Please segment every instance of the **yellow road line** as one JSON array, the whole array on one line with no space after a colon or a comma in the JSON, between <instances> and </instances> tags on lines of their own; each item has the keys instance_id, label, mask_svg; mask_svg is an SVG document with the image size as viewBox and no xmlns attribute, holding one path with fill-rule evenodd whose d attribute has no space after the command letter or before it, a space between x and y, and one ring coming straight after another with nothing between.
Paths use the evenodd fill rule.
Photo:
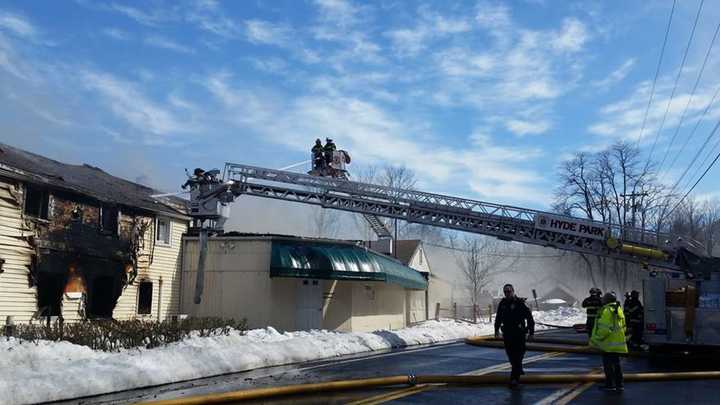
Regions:
<instances>
[{"instance_id":1,"label":"yellow road line","mask_svg":"<svg viewBox=\"0 0 720 405\"><path fill-rule=\"evenodd\" d=\"M560 404L563 405L567 404L589 388L595 383L580 383L574 384L569 387L559 390L535 404L536 405L547 405L551 404L556 405ZM591 374L598 374L602 370L598 369L591 372Z\"/></svg>"},{"instance_id":2,"label":"yellow road line","mask_svg":"<svg viewBox=\"0 0 720 405\"><path fill-rule=\"evenodd\" d=\"M425 384L402 389L352 402L348 405L373 405L380 404L401 398L417 394L437 387L439 385ZM502 363L497 365L475 370L461 374L462 375L484 375L499 371L507 370L511 367L510 363ZM552 352L530 357L524 360L522 364L527 364L563 355L564 353Z\"/></svg>"}]
</instances>

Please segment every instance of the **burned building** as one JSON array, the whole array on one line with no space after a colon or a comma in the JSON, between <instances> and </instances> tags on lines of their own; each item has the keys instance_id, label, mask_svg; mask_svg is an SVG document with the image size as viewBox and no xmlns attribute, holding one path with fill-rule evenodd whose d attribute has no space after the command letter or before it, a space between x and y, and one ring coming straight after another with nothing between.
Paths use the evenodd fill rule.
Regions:
<instances>
[{"instance_id":1,"label":"burned building","mask_svg":"<svg viewBox=\"0 0 720 405\"><path fill-rule=\"evenodd\" d=\"M65 164L0 143L0 324L10 315L17 322L26 322L40 317L61 316L67 321L93 319L146 317L159 320L178 312L181 240L189 221L184 200L177 198L155 198L156 190L115 177L94 166Z\"/></svg>"}]
</instances>

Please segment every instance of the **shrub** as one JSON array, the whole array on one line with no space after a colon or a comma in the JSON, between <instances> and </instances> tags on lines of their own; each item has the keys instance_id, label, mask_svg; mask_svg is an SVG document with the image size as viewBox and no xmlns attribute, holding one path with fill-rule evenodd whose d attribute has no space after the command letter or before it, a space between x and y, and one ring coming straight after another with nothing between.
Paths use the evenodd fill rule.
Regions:
<instances>
[{"instance_id":1,"label":"shrub","mask_svg":"<svg viewBox=\"0 0 720 405\"><path fill-rule=\"evenodd\" d=\"M182 320L151 321L138 319L121 321L115 320L97 320L74 323L28 324L17 325L14 336L21 340L37 343L41 340L58 341L65 341L75 344L87 346L95 350L110 351L119 351L123 349L142 348L153 348L182 340L192 336L206 337L228 335L235 330L244 335L247 327L246 320L236 321L232 319L226 319L210 317L190 318Z\"/></svg>"}]
</instances>

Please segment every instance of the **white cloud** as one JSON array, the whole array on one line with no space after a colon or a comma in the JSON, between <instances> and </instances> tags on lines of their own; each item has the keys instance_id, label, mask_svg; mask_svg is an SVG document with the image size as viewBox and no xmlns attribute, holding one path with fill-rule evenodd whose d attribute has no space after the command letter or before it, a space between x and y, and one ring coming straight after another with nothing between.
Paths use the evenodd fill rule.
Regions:
<instances>
[{"instance_id":1,"label":"white cloud","mask_svg":"<svg viewBox=\"0 0 720 405\"><path fill-rule=\"evenodd\" d=\"M232 75L227 72L218 72L207 77L202 81L202 85L218 100L220 101L224 109L224 114L225 120L239 125L243 125L258 129L262 129L264 125L271 123L275 118L283 116L282 112L276 107L276 102L271 94L267 93L263 94L258 90L237 87L232 84Z\"/></svg>"},{"instance_id":2,"label":"white cloud","mask_svg":"<svg viewBox=\"0 0 720 405\"><path fill-rule=\"evenodd\" d=\"M417 28L413 29L399 29L388 31L386 34L393 43L394 48L399 52L401 56L408 55L416 55L421 51L426 48L428 39L430 34L429 31L423 28Z\"/></svg>"},{"instance_id":3,"label":"white cloud","mask_svg":"<svg viewBox=\"0 0 720 405\"><path fill-rule=\"evenodd\" d=\"M178 43L167 38L156 35L148 36L144 41L146 45L150 46L187 54L194 53L193 49L184 45Z\"/></svg>"},{"instance_id":4,"label":"white cloud","mask_svg":"<svg viewBox=\"0 0 720 405\"><path fill-rule=\"evenodd\" d=\"M83 83L90 89L98 93L107 103L114 114L143 134L151 134L166 137L181 133L195 132L198 128L189 120L183 118L171 110L150 99L139 90L133 83L121 80L107 74L95 72L86 71L81 74ZM156 136L152 140L161 141Z\"/></svg>"},{"instance_id":5,"label":"white cloud","mask_svg":"<svg viewBox=\"0 0 720 405\"><path fill-rule=\"evenodd\" d=\"M433 139L422 136L425 126L422 122L406 122L398 120L395 115L369 102L347 97L320 97L310 96L297 98L287 106L281 119L274 119L263 125L266 135L274 142L288 146L299 151L306 151L308 140L306 133L318 138L329 137L336 139L340 147L347 149L360 161L371 163L390 162L410 168L420 177L433 184L440 184L452 178L467 178L466 184L488 198L512 198L516 201L528 201L540 194L538 186L540 179L536 174L522 167L524 163L532 161L540 155L540 150L524 147L505 148L481 136L476 136L472 148L465 145L456 147L451 145L439 146ZM369 140L381 140L383 147L377 147L378 143Z\"/></svg>"},{"instance_id":6,"label":"white cloud","mask_svg":"<svg viewBox=\"0 0 720 405\"><path fill-rule=\"evenodd\" d=\"M507 129L512 132L516 134L521 136L526 135L532 135L541 134L547 132L551 127L550 123L546 121L534 122L530 122L516 119L512 119L505 123Z\"/></svg>"},{"instance_id":7,"label":"white cloud","mask_svg":"<svg viewBox=\"0 0 720 405\"><path fill-rule=\"evenodd\" d=\"M286 72L288 65L286 61L280 58L274 57L268 58L249 58L250 61L256 69L265 72L269 73L278 74Z\"/></svg>"},{"instance_id":8,"label":"white cloud","mask_svg":"<svg viewBox=\"0 0 720 405\"><path fill-rule=\"evenodd\" d=\"M349 1L343 0L315 0L315 4L319 9L323 18L336 24L342 27L348 27L356 24L359 20L358 14L360 9Z\"/></svg>"},{"instance_id":9,"label":"white cloud","mask_svg":"<svg viewBox=\"0 0 720 405\"><path fill-rule=\"evenodd\" d=\"M292 32L290 28L284 25L260 20L249 20L245 22L247 40L251 42L261 44L266 44L280 46L286 46L289 44Z\"/></svg>"},{"instance_id":10,"label":"white cloud","mask_svg":"<svg viewBox=\"0 0 720 405\"><path fill-rule=\"evenodd\" d=\"M605 89L618 83L625 79L625 78L636 64L636 58L630 58L612 72L604 79L591 82L593 86Z\"/></svg>"},{"instance_id":11,"label":"white cloud","mask_svg":"<svg viewBox=\"0 0 720 405\"><path fill-rule=\"evenodd\" d=\"M107 28L103 30L102 29L102 33L107 36L117 40L124 40L122 41L128 40L131 38L131 34L129 32L116 28Z\"/></svg>"},{"instance_id":12,"label":"white cloud","mask_svg":"<svg viewBox=\"0 0 720 405\"><path fill-rule=\"evenodd\" d=\"M469 32L472 28L470 22L465 18L461 18L442 15L432 11L426 7L421 7L419 11L418 23L415 27L390 30L384 33L392 41L393 46L400 56L414 56L427 48L434 39L445 37L445 36Z\"/></svg>"},{"instance_id":13,"label":"white cloud","mask_svg":"<svg viewBox=\"0 0 720 405\"><path fill-rule=\"evenodd\" d=\"M650 95L651 82L644 82L635 87L625 99L603 106L599 111L600 119L588 126L588 131L593 134L614 139L621 139L633 141L641 140L645 143L663 143L666 138L676 130L686 106L688 106L688 111L683 121L683 127L689 131L687 127L694 126L703 111L711 100L714 89L700 88L690 101L690 94L685 92L676 93L669 105L674 79L669 75L658 79L653 100L645 120L645 113ZM707 120L717 119L716 114L720 113L720 107L714 106L703 119ZM668 113L662 131L658 134L667 108ZM643 120L647 121L643 130Z\"/></svg>"},{"instance_id":14,"label":"white cloud","mask_svg":"<svg viewBox=\"0 0 720 405\"><path fill-rule=\"evenodd\" d=\"M0 28L17 36L25 38L33 38L38 35L38 31L31 23L21 16L2 11L0 11Z\"/></svg>"},{"instance_id":15,"label":"white cloud","mask_svg":"<svg viewBox=\"0 0 720 405\"><path fill-rule=\"evenodd\" d=\"M552 40L552 45L556 50L566 52L577 52L582 50L589 37L587 30L582 22L575 18L566 18L563 22L563 26L559 32L555 36Z\"/></svg>"},{"instance_id":16,"label":"white cloud","mask_svg":"<svg viewBox=\"0 0 720 405\"><path fill-rule=\"evenodd\" d=\"M172 19L169 15L163 13L157 10L151 13L146 12L139 9L121 4L114 3L109 6L111 10L115 11L124 15L143 25L154 26L160 23Z\"/></svg>"},{"instance_id":17,"label":"white cloud","mask_svg":"<svg viewBox=\"0 0 720 405\"><path fill-rule=\"evenodd\" d=\"M30 82L37 82L38 78L33 69L23 60L18 56L14 48L8 39L0 32L0 68L17 78Z\"/></svg>"}]
</instances>

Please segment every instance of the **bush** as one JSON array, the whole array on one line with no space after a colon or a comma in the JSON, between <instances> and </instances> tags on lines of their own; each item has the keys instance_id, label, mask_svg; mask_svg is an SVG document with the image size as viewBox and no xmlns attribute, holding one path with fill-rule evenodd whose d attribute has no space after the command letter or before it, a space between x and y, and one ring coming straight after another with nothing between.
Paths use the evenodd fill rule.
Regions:
<instances>
[{"instance_id":1,"label":"bush","mask_svg":"<svg viewBox=\"0 0 720 405\"><path fill-rule=\"evenodd\" d=\"M238 331L244 335L247 327L246 320L237 321L230 319L208 317L206 318L191 318L175 321L168 320L164 321L131 320L119 321L115 320L87 321L76 323L61 323L57 322L47 325L25 324L17 325L14 335L18 339L36 343L41 340L58 341L66 341L74 344L88 346L94 350L111 351L144 347L150 349L195 336L203 337L229 335L233 331Z\"/></svg>"}]
</instances>

